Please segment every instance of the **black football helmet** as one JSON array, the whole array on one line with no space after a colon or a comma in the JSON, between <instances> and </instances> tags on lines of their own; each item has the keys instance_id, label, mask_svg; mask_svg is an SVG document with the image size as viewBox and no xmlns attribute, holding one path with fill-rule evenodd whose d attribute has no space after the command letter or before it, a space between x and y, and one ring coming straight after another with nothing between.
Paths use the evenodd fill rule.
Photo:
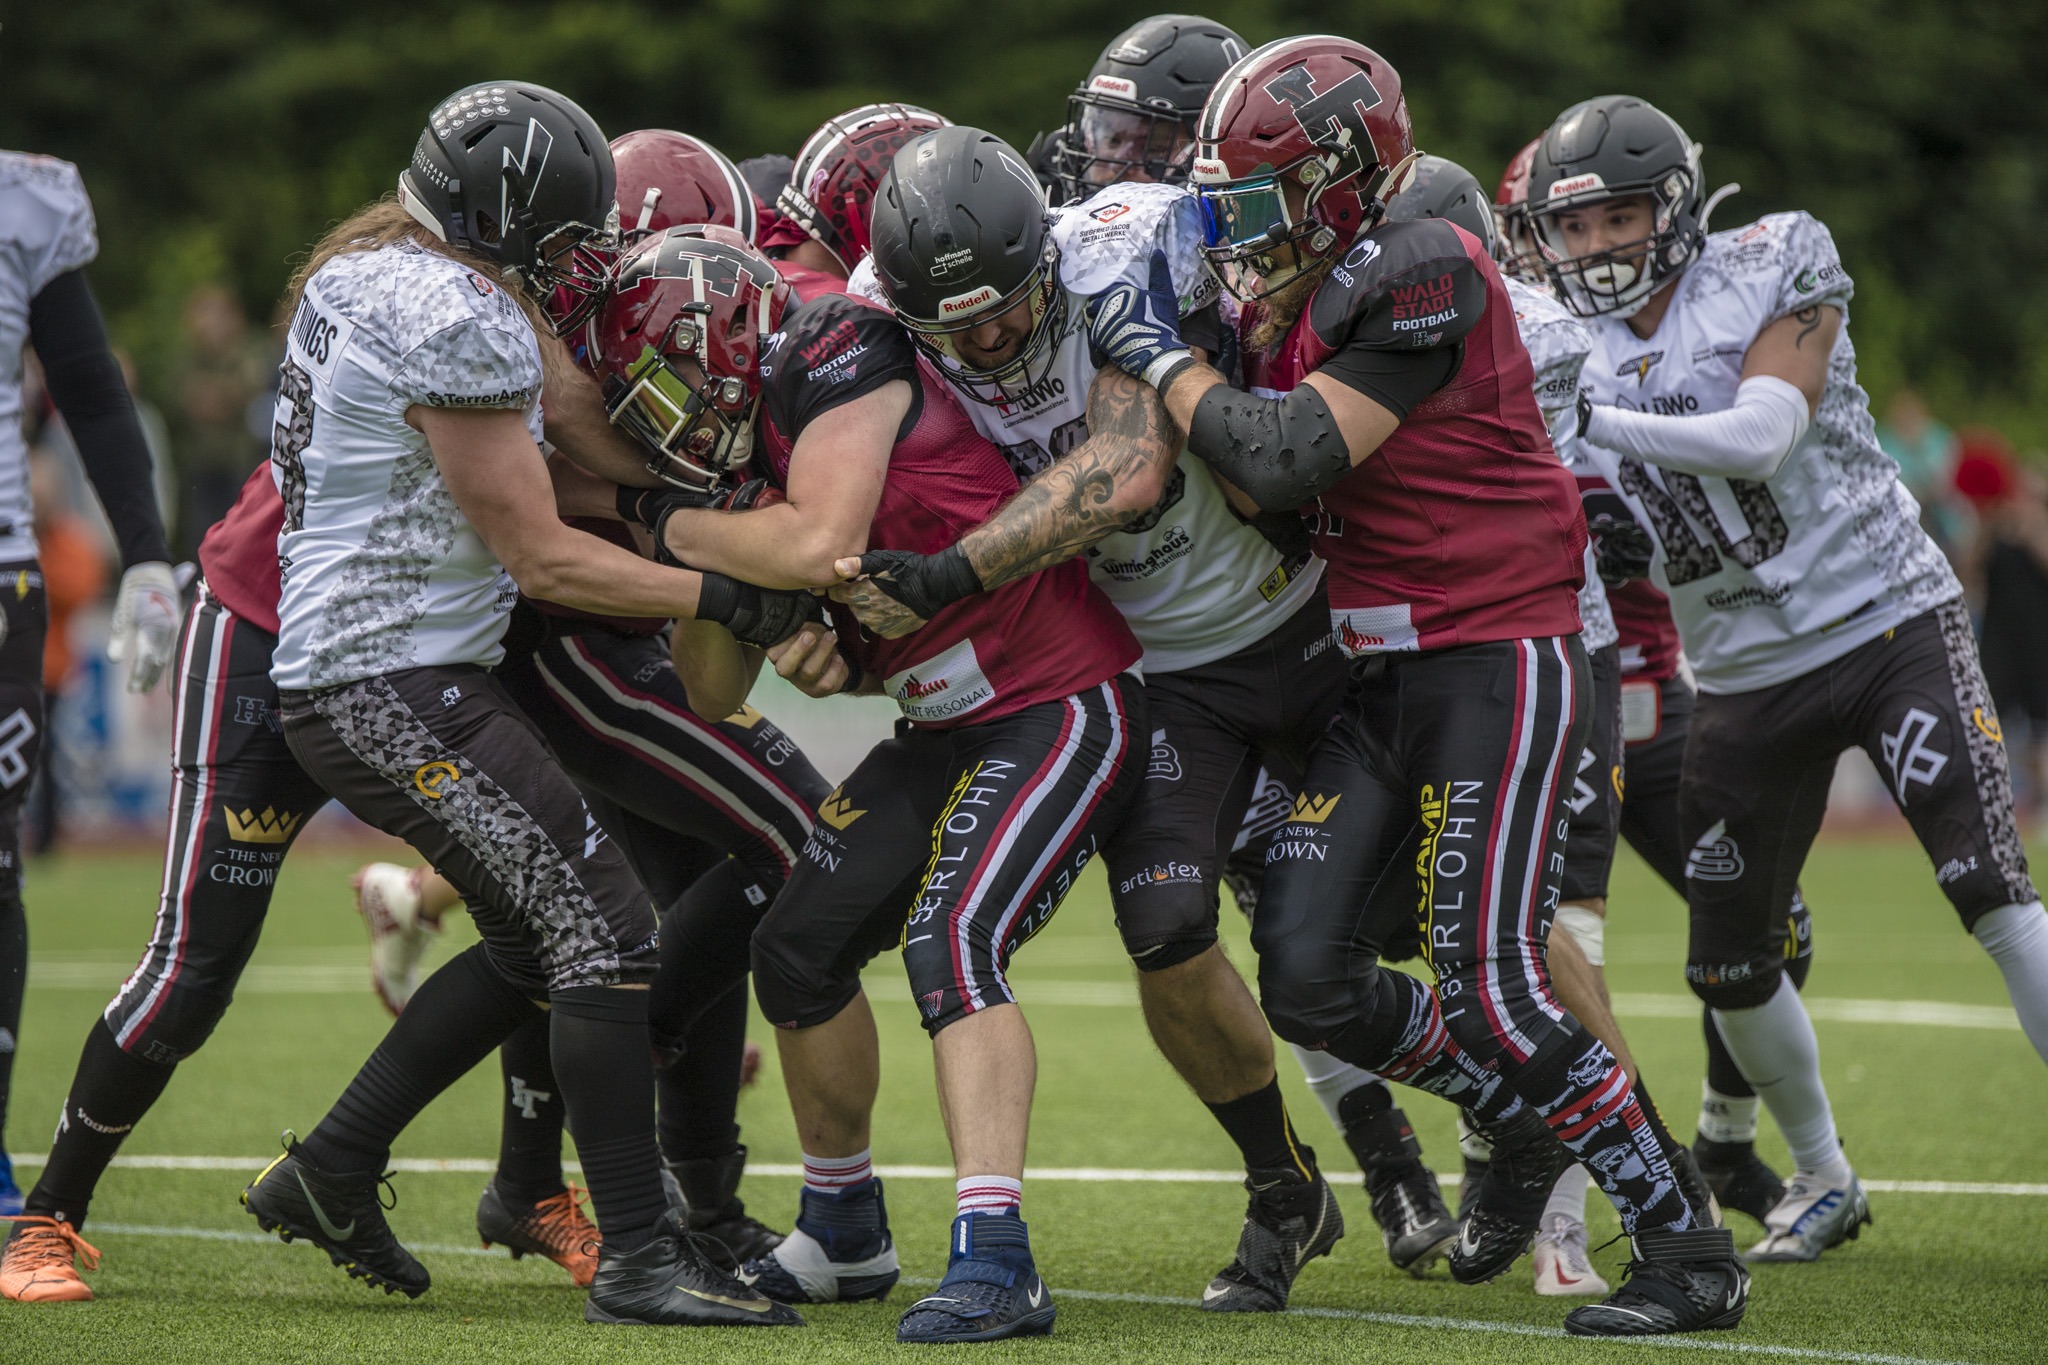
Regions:
<instances>
[{"instance_id":1,"label":"black football helmet","mask_svg":"<svg viewBox=\"0 0 2048 1365\"><path fill-rule=\"evenodd\" d=\"M1712 207L1738 187L1726 186L1709 200L1703 196L1700 148L1673 119L1642 99L1612 94L1579 103L1562 112L1540 140L1531 163L1526 210L1544 268L1565 305L1578 316L1630 317L1666 282L1683 272L1699 256ZM1652 234L1635 244L1573 256L1567 251L1558 221L1559 213L1639 194L1652 201Z\"/></svg>"},{"instance_id":2,"label":"black football helmet","mask_svg":"<svg viewBox=\"0 0 2048 1365\"><path fill-rule=\"evenodd\" d=\"M572 329L591 313L603 296L617 235L614 168L610 149L596 123L577 104L551 89L523 82L499 81L465 87L435 107L398 182L399 199L409 213L440 240L499 262L511 278L547 312L558 336Z\"/></svg>"},{"instance_id":3,"label":"black football helmet","mask_svg":"<svg viewBox=\"0 0 2048 1365\"><path fill-rule=\"evenodd\" d=\"M1388 202L1386 221L1396 221L1432 218L1447 220L1476 237L1491 255L1495 255L1497 231L1494 212L1481 185L1469 171L1445 158L1424 154L1417 158L1409 183Z\"/></svg>"},{"instance_id":4,"label":"black football helmet","mask_svg":"<svg viewBox=\"0 0 2048 1365\"><path fill-rule=\"evenodd\" d=\"M870 250L879 283L911 337L963 395L988 404L1003 403L1047 377L1065 323L1066 299L1057 282L1058 253L1050 237L1044 192L1021 155L993 133L955 125L923 134L899 148L878 188L870 225ZM959 335L1027 303L1030 307L1030 329L1011 357L990 368L969 360L955 343Z\"/></svg>"},{"instance_id":5,"label":"black football helmet","mask_svg":"<svg viewBox=\"0 0 2048 1365\"><path fill-rule=\"evenodd\" d=\"M1080 201L1111 183L1135 178L1185 184L1194 152L1195 125L1212 87L1228 68L1252 48L1229 28L1200 16L1168 14L1145 18L1113 40L1069 99L1067 123L1056 139L1051 169L1068 203Z\"/></svg>"}]
</instances>

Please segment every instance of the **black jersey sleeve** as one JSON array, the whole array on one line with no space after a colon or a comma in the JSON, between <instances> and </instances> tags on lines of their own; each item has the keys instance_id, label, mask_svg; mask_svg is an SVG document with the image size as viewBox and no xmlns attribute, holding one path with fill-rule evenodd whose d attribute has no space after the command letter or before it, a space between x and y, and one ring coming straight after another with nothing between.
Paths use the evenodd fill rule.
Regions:
<instances>
[{"instance_id":1,"label":"black jersey sleeve","mask_svg":"<svg viewBox=\"0 0 2048 1365\"><path fill-rule=\"evenodd\" d=\"M852 296L834 293L822 295L792 312L774 344L764 383L768 414L777 429L793 443L813 420L896 379L909 379L916 390L916 352L906 332L892 317L873 305Z\"/></svg>"},{"instance_id":2,"label":"black jersey sleeve","mask_svg":"<svg viewBox=\"0 0 2048 1365\"><path fill-rule=\"evenodd\" d=\"M1318 367L1316 373L1331 376L1372 399L1404 420L1421 401L1450 382L1457 372L1462 358L1462 347L1455 344L1423 350L1385 350L1356 346L1341 347Z\"/></svg>"},{"instance_id":3,"label":"black jersey sleeve","mask_svg":"<svg viewBox=\"0 0 2048 1365\"><path fill-rule=\"evenodd\" d=\"M1346 348L1417 351L1453 346L1479 323L1486 307L1486 283L1480 265L1471 259L1456 231L1444 220L1421 219L1386 223L1363 235L1332 269L1310 303L1309 322L1319 340L1336 351Z\"/></svg>"}]
</instances>

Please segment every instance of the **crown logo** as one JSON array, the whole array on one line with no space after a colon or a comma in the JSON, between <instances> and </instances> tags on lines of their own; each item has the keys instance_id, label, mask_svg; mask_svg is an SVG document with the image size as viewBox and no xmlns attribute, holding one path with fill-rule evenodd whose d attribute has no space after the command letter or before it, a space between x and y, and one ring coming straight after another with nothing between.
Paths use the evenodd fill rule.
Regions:
<instances>
[{"instance_id":1,"label":"crown logo","mask_svg":"<svg viewBox=\"0 0 2048 1365\"><path fill-rule=\"evenodd\" d=\"M303 818L301 814L278 814L273 807L267 806L260 816L246 809L238 815L225 805L223 811L226 820L230 839L236 842L249 843L281 844L290 839Z\"/></svg>"},{"instance_id":2,"label":"crown logo","mask_svg":"<svg viewBox=\"0 0 2048 1365\"><path fill-rule=\"evenodd\" d=\"M819 817L835 829L844 830L857 818L866 813L865 809L855 809L839 788L835 788L819 809Z\"/></svg>"},{"instance_id":3,"label":"crown logo","mask_svg":"<svg viewBox=\"0 0 2048 1365\"><path fill-rule=\"evenodd\" d=\"M1311 824L1322 824L1333 810L1341 798L1341 793L1325 797L1313 795L1305 790L1297 796L1290 813L1290 821Z\"/></svg>"}]
</instances>

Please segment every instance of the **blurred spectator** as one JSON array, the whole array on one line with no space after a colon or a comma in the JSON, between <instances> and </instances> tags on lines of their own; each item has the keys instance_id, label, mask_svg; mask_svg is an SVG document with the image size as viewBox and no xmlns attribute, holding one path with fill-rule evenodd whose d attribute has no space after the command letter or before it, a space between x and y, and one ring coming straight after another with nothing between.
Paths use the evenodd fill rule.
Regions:
<instances>
[{"instance_id":1,"label":"blurred spectator","mask_svg":"<svg viewBox=\"0 0 2048 1365\"><path fill-rule=\"evenodd\" d=\"M1951 559L1955 560L1968 527L1952 503L1950 475L1958 452L1956 437L1948 427L1933 418L1920 395L1912 389L1900 389L1890 400L1876 429L1881 448L1899 467L1902 481L1922 507L1921 523Z\"/></svg>"},{"instance_id":2,"label":"blurred spectator","mask_svg":"<svg viewBox=\"0 0 2048 1365\"><path fill-rule=\"evenodd\" d=\"M197 287L186 300L184 318L186 348L173 384L171 424L184 494L178 520L180 554L190 557L198 537L232 505L245 478L264 453L246 418L251 404L269 387L269 341L253 333L241 305L223 285L207 284Z\"/></svg>"},{"instance_id":3,"label":"blurred spectator","mask_svg":"<svg viewBox=\"0 0 2048 1365\"><path fill-rule=\"evenodd\" d=\"M70 678L72 659L69 632L73 613L104 595L110 562L92 528L77 513L66 488L62 463L50 452L40 448L30 454L30 474L39 560L44 578L49 617L44 657L45 718L40 764L26 814L25 843L30 852L44 852L54 847L58 839L60 812L57 751L60 733L55 718Z\"/></svg>"},{"instance_id":4,"label":"blurred spectator","mask_svg":"<svg viewBox=\"0 0 2048 1365\"><path fill-rule=\"evenodd\" d=\"M30 433L30 447L40 446L57 464L61 472L62 504L87 528L110 562L119 558L114 536L61 416L40 397L29 406L39 420ZM168 538L176 544L177 483L167 424L160 410L141 394L133 362L126 352L115 347L114 354L121 367L152 461L153 483ZM25 353L26 392L40 395L41 371L32 350Z\"/></svg>"},{"instance_id":5,"label":"blurred spectator","mask_svg":"<svg viewBox=\"0 0 2048 1365\"><path fill-rule=\"evenodd\" d=\"M2019 797L2033 806L2037 818L2047 818L2048 773L2042 763L2048 744L2048 478L1988 447L1967 450L1957 469L1958 484L1980 504L1979 530L1966 565L1967 578L1983 604L1982 657L1985 674L2012 757Z\"/></svg>"}]
</instances>

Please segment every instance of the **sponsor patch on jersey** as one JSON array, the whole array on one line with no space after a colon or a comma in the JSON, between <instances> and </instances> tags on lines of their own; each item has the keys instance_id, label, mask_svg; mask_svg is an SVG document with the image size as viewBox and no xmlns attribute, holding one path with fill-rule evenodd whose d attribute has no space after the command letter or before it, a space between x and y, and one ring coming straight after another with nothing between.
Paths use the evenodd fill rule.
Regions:
<instances>
[{"instance_id":1,"label":"sponsor patch on jersey","mask_svg":"<svg viewBox=\"0 0 2048 1365\"><path fill-rule=\"evenodd\" d=\"M324 381L332 382L335 366L353 335L355 323L335 315L323 306L311 288L303 292L289 329L289 352L302 368L318 376Z\"/></svg>"},{"instance_id":2,"label":"sponsor patch on jersey","mask_svg":"<svg viewBox=\"0 0 2048 1365\"><path fill-rule=\"evenodd\" d=\"M985 675L971 638L959 642L935 656L887 678L885 690L897 702L904 716L912 721L950 721L978 709L994 699L996 691Z\"/></svg>"},{"instance_id":3,"label":"sponsor patch on jersey","mask_svg":"<svg viewBox=\"0 0 2048 1365\"><path fill-rule=\"evenodd\" d=\"M1384 652L1414 651L1419 649L1419 634L1412 622L1412 607L1407 602L1385 606L1345 609L1331 608L1333 630L1340 645L1347 656Z\"/></svg>"},{"instance_id":4,"label":"sponsor patch on jersey","mask_svg":"<svg viewBox=\"0 0 2048 1365\"><path fill-rule=\"evenodd\" d=\"M1639 354L1622 361L1615 371L1615 377L1620 378L1635 377L1638 389L1642 387L1650 370L1663 358L1664 352L1660 350Z\"/></svg>"},{"instance_id":5,"label":"sponsor patch on jersey","mask_svg":"<svg viewBox=\"0 0 2048 1365\"><path fill-rule=\"evenodd\" d=\"M1132 208L1127 204L1113 202L1101 205L1089 211L1087 216L1101 223L1109 223L1130 213Z\"/></svg>"}]
</instances>

